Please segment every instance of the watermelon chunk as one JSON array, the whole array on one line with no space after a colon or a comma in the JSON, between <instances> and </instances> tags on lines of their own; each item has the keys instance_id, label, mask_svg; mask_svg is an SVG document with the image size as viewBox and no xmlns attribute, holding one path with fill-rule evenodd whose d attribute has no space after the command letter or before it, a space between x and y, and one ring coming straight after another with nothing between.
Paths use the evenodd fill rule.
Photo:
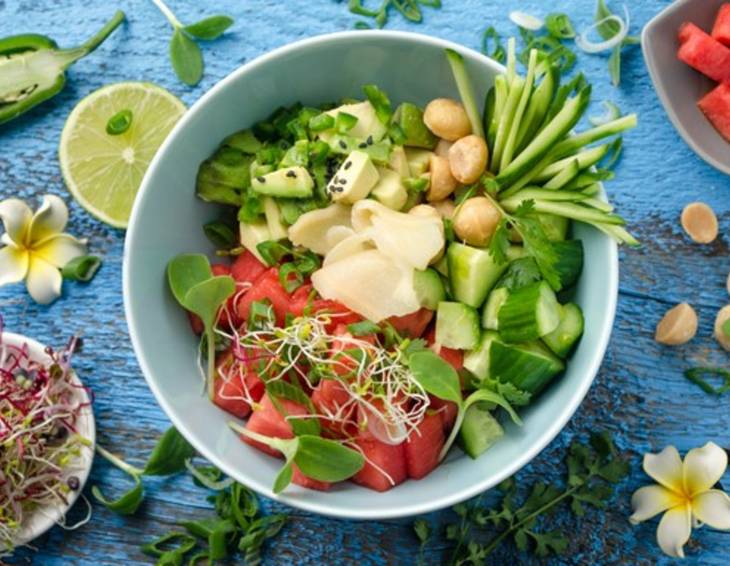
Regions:
<instances>
[{"instance_id":1,"label":"watermelon chunk","mask_svg":"<svg viewBox=\"0 0 730 566\"><path fill-rule=\"evenodd\" d=\"M231 267L230 273L235 280L240 283L254 283L268 268L262 263L249 251L245 250L244 252L237 256Z\"/></svg>"},{"instance_id":2,"label":"watermelon chunk","mask_svg":"<svg viewBox=\"0 0 730 566\"><path fill-rule=\"evenodd\" d=\"M229 380L225 380L219 377L216 380L216 386L214 389L214 397L213 402L220 408L237 417L242 419L248 416L251 411L250 405L245 401L246 393L256 402L263 396L265 390L264 384L255 373L248 373L243 377L239 374Z\"/></svg>"},{"instance_id":3,"label":"watermelon chunk","mask_svg":"<svg viewBox=\"0 0 730 566\"><path fill-rule=\"evenodd\" d=\"M730 46L730 4L726 3L721 6L718 12L712 32L712 37L721 43Z\"/></svg>"},{"instance_id":4,"label":"watermelon chunk","mask_svg":"<svg viewBox=\"0 0 730 566\"><path fill-rule=\"evenodd\" d=\"M239 319L246 322L248 319L252 302L261 301L266 299L270 301L276 317L276 321L279 326L283 325L289 307L290 297L280 283L277 268L271 268L264 273L257 279L253 285L239 300L237 306Z\"/></svg>"},{"instance_id":5,"label":"watermelon chunk","mask_svg":"<svg viewBox=\"0 0 730 566\"><path fill-rule=\"evenodd\" d=\"M446 433L450 432L453 427L457 417L458 411L458 407L455 402L446 401L429 395L430 399L430 406L441 418L444 430Z\"/></svg>"},{"instance_id":6,"label":"watermelon chunk","mask_svg":"<svg viewBox=\"0 0 730 566\"><path fill-rule=\"evenodd\" d=\"M692 23L684 23L680 29L679 38L681 45L678 52L678 58L693 68L718 82L725 82L730 81L730 50L718 41Z\"/></svg>"},{"instance_id":7,"label":"watermelon chunk","mask_svg":"<svg viewBox=\"0 0 730 566\"><path fill-rule=\"evenodd\" d=\"M422 336L432 319L434 312L426 308L422 308L416 311L407 315L387 318L387 320L394 328L398 333L405 337L416 338Z\"/></svg>"},{"instance_id":8,"label":"watermelon chunk","mask_svg":"<svg viewBox=\"0 0 730 566\"><path fill-rule=\"evenodd\" d=\"M445 437L443 423L440 414L434 412L426 415L422 422L418 425L417 430L412 432L405 444L405 453L408 476L413 479L421 479L427 475L439 465L439 455L445 443Z\"/></svg>"},{"instance_id":9,"label":"watermelon chunk","mask_svg":"<svg viewBox=\"0 0 730 566\"><path fill-rule=\"evenodd\" d=\"M698 106L722 136L728 141L730 141L730 85L726 84L720 84L714 89L699 101Z\"/></svg>"},{"instance_id":10,"label":"watermelon chunk","mask_svg":"<svg viewBox=\"0 0 730 566\"><path fill-rule=\"evenodd\" d=\"M315 480L304 475L294 463L292 466L293 471L292 478L292 483L293 483L302 487L319 491L327 491L332 487L332 483Z\"/></svg>"},{"instance_id":11,"label":"watermelon chunk","mask_svg":"<svg viewBox=\"0 0 730 566\"><path fill-rule=\"evenodd\" d=\"M266 393L261 399L260 405L253 413L245 426L249 430L268 437L287 439L294 437L291 425L276 408ZM309 413L303 406L285 399L279 399L278 402L289 415L305 415ZM242 435L242 440L252 446L268 454L279 457L281 453L266 445Z\"/></svg>"},{"instance_id":12,"label":"watermelon chunk","mask_svg":"<svg viewBox=\"0 0 730 566\"><path fill-rule=\"evenodd\" d=\"M435 341L435 329L431 328L425 337L426 341L429 345L429 347L443 359L453 366L456 371L463 369L463 360L464 356L462 350L448 348L441 345Z\"/></svg>"},{"instance_id":13,"label":"watermelon chunk","mask_svg":"<svg viewBox=\"0 0 730 566\"><path fill-rule=\"evenodd\" d=\"M384 492L401 483L407 478L407 468L405 454L405 442L398 445L388 445L373 438L367 432L355 439L355 443L363 453L366 459L365 466L351 479L355 483L376 491Z\"/></svg>"}]
</instances>

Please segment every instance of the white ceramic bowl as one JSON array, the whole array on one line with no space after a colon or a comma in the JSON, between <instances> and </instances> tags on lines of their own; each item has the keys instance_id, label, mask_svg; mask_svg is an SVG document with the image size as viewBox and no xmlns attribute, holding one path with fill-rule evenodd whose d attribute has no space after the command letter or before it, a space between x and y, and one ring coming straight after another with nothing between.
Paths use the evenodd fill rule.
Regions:
<instances>
[{"instance_id":1,"label":"white ceramic bowl","mask_svg":"<svg viewBox=\"0 0 730 566\"><path fill-rule=\"evenodd\" d=\"M82 449L81 455L65 470L66 476L75 475L79 480L79 489L69 492L68 501L66 505L61 504L51 507L40 508L26 517L22 526L15 537L14 545L19 546L27 544L47 531L61 521L80 496L89 475L93 461L96 437L95 421L88 394L77 375L73 372L73 379L78 386L76 390L76 401L87 405L80 412L77 424L79 433L90 441L90 445ZM20 347L27 343L30 359L49 365L52 361L45 350L45 346L34 340L18 334L4 332L1 337L4 344Z\"/></svg>"},{"instance_id":2,"label":"white ceramic bowl","mask_svg":"<svg viewBox=\"0 0 730 566\"><path fill-rule=\"evenodd\" d=\"M200 225L216 217L218 210L196 199L194 188L198 167L226 136L268 116L276 107L293 103L316 104L361 95L360 86L376 82L396 103L407 99L421 105L438 96L458 96L443 49L450 47L462 53L480 100L503 68L483 55L443 40L400 32L370 31L340 33L312 38L283 47L242 66L204 95L179 122L150 165L136 201L126 239L124 270L124 301L131 338L144 375L159 403L181 433L216 466L240 482L266 496L309 511L340 517L364 519L387 518L419 514L452 505L489 489L524 466L556 436L580 404L600 366L611 331L616 307L618 272L616 244L597 231L579 226L576 235L585 240L586 266L575 299L585 311L586 332L565 374L523 413L524 427L506 426L506 437L475 462L455 451L446 463L421 481L409 481L382 495L347 482L323 494L292 486L276 497L270 488L282 462L243 444L225 425L230 417L202 396L202 386L196 366L197 339L191 332L185 315L168 292L165 274L166 263L179 252L211 252Z\"/></svg>"}]
</instances>

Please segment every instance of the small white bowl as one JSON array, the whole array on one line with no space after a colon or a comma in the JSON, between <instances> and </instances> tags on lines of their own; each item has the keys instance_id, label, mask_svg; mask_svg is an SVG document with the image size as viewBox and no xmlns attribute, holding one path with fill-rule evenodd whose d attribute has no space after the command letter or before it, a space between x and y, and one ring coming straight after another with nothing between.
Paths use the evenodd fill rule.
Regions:
<instances>
[{"instance_id":1,"label":"small white bowl","mask_svg":"<svg viewBox=\"0 0 730 566\"><path fill-rule=\"evenodd\" d=\"M96 436L95 419L91 408L89 395L75 372L72 372L72 378L79 387L76 390L77 399L86 405L81 411L76 425L80 434L90 441L90 445L81 451L81 455L67 471L79 478L79 489L69 492L67 505L60 504L50 507L38 509L26 517L13 542L15 547L27 544L47 531L55 525L60 522L79 497L88 478L94 457ZM46 347L34 340L18 334L3 332L2 337L2 343L20 347L26 344L28 348L30 358L41 363L51 363L51 358L46 352Z\"/></svg>"}]
</instances>

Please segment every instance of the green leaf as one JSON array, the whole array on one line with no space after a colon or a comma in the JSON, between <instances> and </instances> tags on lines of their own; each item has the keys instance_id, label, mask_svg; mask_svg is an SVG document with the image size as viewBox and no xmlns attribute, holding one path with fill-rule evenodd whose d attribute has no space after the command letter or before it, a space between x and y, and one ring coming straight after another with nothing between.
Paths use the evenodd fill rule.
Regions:
<instances>
[{"instance_id":1,"label":"green leaf","mask_svg":"<svg viewBox=\"0 0 730 566\"><path fill-rule=\"evenodd\" d=\"M182 28L186 33L198 39L205 40L213 40L219 38L235 21L228 16L222 15L214 15L203 19L192 24L187 25Z\"/></svg>"},{"instance_id":2,"label":"green leaf","mask_svg":"<svg viewBox=\"0 0 730 566\"><path fill-rule=\"evenodd\" d=\"M234 246L237 240L236 235L231 227L227 224L221 221L214 221L204 224L203 229L205 234L212 244L221 249L228 249Z\"/></svg>"},{"instance_id":3,"label":"green leaf","mask_svg":"<svg viewBox=\"0 0 730 566\"><path fill-rule=\"evenodd\" d=\"M375 323L371 321L366 320L356 323L348 324L347 328L348 332L354 337L359 337L377 334L381 332L381 328Z\"/></svg>"},{"instance_id":4,"label":"green leaf","mask_svg":"<svg viewBox=\"0 0 730 566\"><path fill-rule=\"evenodd\" d=\"M513 538L516 546L518 550L522 551L526 551L528 547L528 538L524 530L518 530L514 533Z\"/></svg>"},{"instance_id":5,"label":"green leaf","mask_svg":"<svg viewBox=\"0 0 730 566\"><path fill-rule=\"evenodd\" d=\"M184 306L184 301L187 293L196 285L213 277L209 261L207 257L201 254L180 254L170 261L167 268L168 282L171 290L177 301Z\"/></svg>"},{"instance_id":6,"label":"green leaf","mask_svg":"<svg viewBox=\"0 0 730 566\"><path fill-rule=\"evenodd\" d=\"M195 450L183 436L179 433L175 427L170 427L160 438L152 452L142 474L146 475L165 476L180 473L186 469L185 460L192 458L195 454Z\"/></svg>"},{"instance_id":7,"label":"green leaf","mask_svg":"<svg viewBox=\"0 0 730 566\"><path fill-rule=\"evenodd\" d=\"M509 232L507 219L501 219L489 244L488 251L497 265L502 265L508 261L507 254L510 247Z\"/></svg>"},{"instance_id":8,"label":"green leaf","mask_svg":"<svg viewBox=\"0 0 730 566\"><path fill-rule=\"evenodd\" d=\"M202 54L197 44L191 39L180 29L176 28L174 32L170 43L169 50L170 57L173 68L176 74L181 81L191 86L195 86L202 78L204 66Z\"/></svg>"},{"instance_id":9,"label":"green leaf","mask_svg":"<svg viewBox=\"0 0 730 566\"><path fill-rule=\"evenodd\" d=\"M127 109L123 109L112 116L108 121L106 125L106 133L113 136L120 135L126 132L130 128L133 118L133 114L131 110Z\"/></svg>"},{"instance_id":10,"label":"green leaf","mask_svg":"<svg viewBox=\"0 0 730 566\"><path fill-rule=\"evenodd\" d=\"M86 255L75 258L69 262L62 268L61 273L64 279L83 282L88 282L92 280L97 272L101 265L101 258L94 255Z\"/></svg>"},{"instance_id":11,"label":"green leaf","mask_svg":"<svg viewBox=\"0 0 730 566\"><path fill-rule=\"evenodd\" d=\"M291 247L287 240L268 240L257 244L256 249L264 260L267 266L271 267L279 264L283 258L292 253Z\"/></svg>"},{"instance_id":12,"label":"green leaf","mask_svg":"<svg viewBox=\"0 0 730 566\"><path fill-rule=\"evenodd\" d=\"M365 459L361 453L345 446L336 441L308 435L299 436L299 445L293 460L304 475L315 480L329 482L338 482L349 478L361 470L365 463Z\"/></svg>"},{"instance_id":13,"label":"green leaf","mask_svg":"<svg viewBox=\"0 0 730 566\"><path fill-rule=\"evenodd\" d=\"M464 410L475 403L482 402L488 402L493 403L503 408L509 415L513 422L519 426L522 426L522 422L520 418L507 400L496 392L484 389L479 389L468 396L464 403Z\"/></svg>"},{"instance_id":14,"label":"green leaf","mask_svg":"<svg viewBox=\"0 0 730 566\"><path fill-rule=\"evenodd\" d=\"M418 519L414 521L413 526L414 531L418 539L422 545L428 542L431 535L431 529L427 521L422 519Z\"/></svg>"},{"instance_id":15,"label":"green leaf","mask_svg":"<svg viewBox=\"0 0 730 566\"><path fill-rule=\"evenodd\" d=\"M422 350L410 355L408 359L408 365L416 381L429 393L440 399L453 402L460 406L463 404L460 382L458 374L454 368L431 350Z\"/></svg>"},{"instance_id":16,"label":"green leaf","mask_svg":"<svg viewBox=\"0 0 730 566\"><path fill-rule=\"evenodd\" d=\"M383 124L387 126L390 124L393 114L391 103L385 92L375 85L372 84L363 86L363 90L366 96L374 108L379 121Z\"/></svg>"},{"instance_id":17,"label":"green leaf","mask_svg":"<svg viewBox=\"0 0 730 566\"><path fill-rule=\"evenodd\" d=\"M270 381L266 384L266 390L277 411L283 415L291 426L295 435L311 435L316 436L320 434L321 428L320 422L318 418L303 418L299 417L287 418L290 416L283 405L279 403L279 399L284 399L296 403L305 407L312 416L317 413L316 409L313 403L303 390L290 383L280 380Z\"/></svg>"},{"instance_id":18,"label":"green leaf","mask_svg":"<svg viewBox=\"0 0 730 566\"><path fill-rule=\"evenodd\" d=\"M229 276L216 276L197 284L188 290L184 298L183 306L188 310L198 315L207 329L213 327L218 309L235 291L235 281Z\"/></svg>"},{"instance_id":19,"label":"green leaf","mask_svg":"<svg viewBox=\"0 0 730 566\"><path fill-rule=\"evenodd\" d=\"M275 479L273 487L273 492L277 494L281 493L291 482L293 474L292 462L287 462L280 470Z\"/></svg>"},{"instance_id":20,"label":"green leaf","mask_svg":"<svg viewBox=\"0 0 730 566\"><path fill-rule=\"evenodd\" d=\"M96 486L92 486L92 493L96 499L108 509L122 515L130 515L136 512L143 500L144 496L143 486L140 478L135 475L131 475L135 482L135 486L123 494L118 498L114 500L110 500L104 497L100 489Z\"/></svg>"},{"instance_id":21,"label":"green leaf","mask_svg":"<svg viewBox=\"0 0 730 566\"><path fill-rule=\"evenodd\" d=\"M522 238L524 247L528 254L534 258L544 278L550 285L556 291L561 289L561 282L560 275L556 267L559 258L552 244L548 239L540 223L535 217L523 216L518 215L520 209L531 201L525 201L518 209L512 220L515 228Z\"/></svg>"}]
</instances>

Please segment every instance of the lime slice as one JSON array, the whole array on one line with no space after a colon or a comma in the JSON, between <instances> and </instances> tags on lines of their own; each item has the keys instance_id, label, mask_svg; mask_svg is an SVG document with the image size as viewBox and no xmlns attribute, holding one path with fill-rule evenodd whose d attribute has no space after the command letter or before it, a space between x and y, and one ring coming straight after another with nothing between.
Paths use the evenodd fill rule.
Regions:
<instances>
[{"instance_id":1,"label":"lime slice","mask_svg":"<svg viewBox=\"0 0 730 566\"><path fill-rule=\"evenodd\" d=\"M148 165L170 131L187 109L182 102L166 90L153 84L140 82L124 82L110 85L97 90L82 100L69 115L61 136L59 155L62 173L69 191L88 212L104 222L121 229L127 226L134 200ZM132 120L127 130L117 135L107 134L107 122L123 110L131 111Z\"/></svg>"}]
</instances>

